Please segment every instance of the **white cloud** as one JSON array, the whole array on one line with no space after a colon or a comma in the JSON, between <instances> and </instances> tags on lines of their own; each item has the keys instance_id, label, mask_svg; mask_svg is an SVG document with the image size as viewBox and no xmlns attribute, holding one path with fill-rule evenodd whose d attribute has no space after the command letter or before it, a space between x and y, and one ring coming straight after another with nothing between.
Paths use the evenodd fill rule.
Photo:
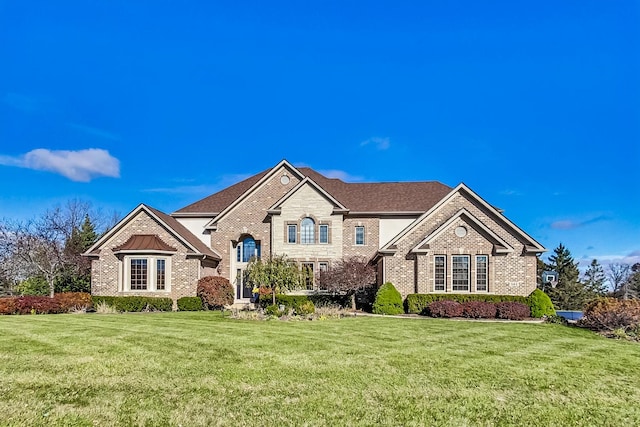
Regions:
<instances>
[{"instance_id":1,"label":"white cloud","mask_svg":"<svg viewBox=\"0 0 640 427\"><path fill-rule=\"evenodd\" d=\"M598 260L598 261L606 270L610 264L618 263L632 265L640 262L640 250L635 250L625 255L621 254L588 255L590 256L585 255L581 258L580 263L581 267L587 267L593 258Z\"/></svg>"},{"instance_id":2,"label":"white cloud","mask_svg":"<svg viewBox=\"0 0 640 427\"><path fill-rule=\"evenodd\" d=\"M363 178L359 176L354 176L344 171L340 170L330 169L332 170L319 170L318 172L325 176L329 178L336 178L348 182L354 182L363 181Z\"/></svg>"},{"instance_id":3,"label":"white cloud","mask_svg":"<svg viewBox=\"0 0 640 427\"><path fill-rule=\"evenodd\" d=\"M390 138L388 137L372 137L360 143L360 146L364 146L371 145L375 146L376 149L381 150L387 150L390 146Z\"/></svg>"},{"instance_id":4,"label":"white cloud","mask_svg":"<svg viewBox=\"0 0 640 427\"><path fill-rule=\"evenodd\" d=\"M6 156L0 155L0 165L20 167L29 169L47 171L62 175L73 181L88 182L95 178L103 176L117 178L120 174L120 162L105 150L93 148L75 151L59 150L35 149L21 156Z\"/></svg>"},{"instance_id":5,"label":"white cloud","mask_svg":"<svg viewBox=\"0 0 640 427\"><path fill-rule=\"evenodd\" d=\"M570 220L572 219L554 221L550 225L552 229L567 230L574 229L582 227L596 223L605 221L609 221L611 218L606 215L600 215L583 220Z\"/></svg>"}]
</instances>

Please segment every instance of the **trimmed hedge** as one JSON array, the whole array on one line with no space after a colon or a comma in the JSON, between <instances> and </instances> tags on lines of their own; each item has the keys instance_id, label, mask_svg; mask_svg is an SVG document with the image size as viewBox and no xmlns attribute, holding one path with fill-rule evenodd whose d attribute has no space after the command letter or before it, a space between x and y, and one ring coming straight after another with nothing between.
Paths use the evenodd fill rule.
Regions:
<instances>
[{"instance_id":1,"label":"trimmed hedge","mask_svg":"<svg viewBox=\"0 0 640 427\"><path fill-rule=\"evenodd\" d=\"M146 310L153 311L172 311L173 305L173 300L169 298L151 297L135 296L92 296L94 306L104 303L114 308L118 311L125 312L141 312Z\"/></svg>"},{"instance_id":2,"label":"trimmed hedge","mask_svg":"<svg viewBox=\"0 0 640 427\"><path fill-rule=\"evenodd\" d=\"M54 294L54 299L59 302L61 306L65 311L78 310L84 310L92 308L93 304L92 298L90 294L85 292L65 292Z\"/></svg>"},{"instance_id":3,"label":"trimmed hedge","mask_svg":"<svg viewBox=\"0 0 640 427\"><path fill-rule=\"evenodd\" d=\"M529 301L527 297L518 296L500 295L474 294L409 294L405 301L405 309L407 313L414 314L420 314L424 315L428 314L427 308L432 302L444 300L450 300L462 303L473 301L479 301L496 303L505 302L518 302L529 305Z\"/></svg>"},{"instance_id":4,"label":"trimmed hedge","mask_svg":"<svg viewBox=\"0 0 640 427\"><path fill-rule=\"evenodd\" d=\"M404 313L401 294L399 293L391 282L387 282L378 289L375 300L373 304L372 311L375 314L395 315Z\"/></svg>"},{"instance_id":5,"label":"trimmed hedge","mask_svg":"<svg viewBox=\"0 0 640 427\"><path fill-rule=\"evenodd\" d=\"M90 295L86 293L77 293L71 292L69 293L63 293L55 294L54 299L47 296L38 296L28 295L16 297L6 297L0 298L0 313L5 315L18 314L24 315L29 314L52 314L65 313L75 309L84 309L91 308L92 304L92 300Z\"/></svg>"},{"instance_id":6,"label":"trimmed hedge","mask_svg":"<svg viewBox=\"0 0 640 427\"><path fill-rule=\"evenodd\" d=\"M463 310L463 317L470 318L495 318L497 313L497 308L495 303L482 301L468 301L462 304Z\"/></svg>"},{"instance_id":7,"label":"trimmed hedge","mask_svg":"<svg viewBox=\"0 0 640 427\"><path fill-rule=\"evenodd\" d=\"M195 297L182 297L177 300L177 306L179 311L200 311L204 310L202 299L197 296Z\"/></svg>"},{"instance_id":8,"label":"trimmed hedge","mask_svg":"<svg viewBox=\"0 0 640 427\"><path fill-rule=\"evenodd\" d=\"M530 316L530 307L524 303L516 302L501 302L496 304L496 317L500 319L517 320L522 320Z\"/></svg>"},{"instance_id":9,"label":"trimmed hedge","mask_svg":"<svg viewBox=\"0 0 640 427\"><path fill-rule=\"evenodd\" d=\"M528 298L528 303L531 309L531 317L538 318L547 317L552 316L556 314L553 304L549 296L540 289L537 289L532 292Z\"/></svg>"},{"instance_id":10,"label":"trimmed hedge","mask_svg":"<svg viewBox=\"0 0 640 427\"><path fill-rule=\"evenodd\" d=\"M428 310L429 314L433 317L441 317L445 318L460 317L463 315L463 305L456 301L448 300L441 300L439 301L435 301L428 305Z\"/></svg>"}]
</instances>

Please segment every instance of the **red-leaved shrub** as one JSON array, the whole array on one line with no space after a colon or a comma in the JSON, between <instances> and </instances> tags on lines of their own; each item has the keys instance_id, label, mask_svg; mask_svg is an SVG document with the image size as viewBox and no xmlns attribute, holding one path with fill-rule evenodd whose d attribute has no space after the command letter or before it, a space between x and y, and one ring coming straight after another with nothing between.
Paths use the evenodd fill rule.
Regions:
<instances>
[{"instance_id":1,"label":"red-leaved shrub","mask_svg":"<svg viewBox=\"0 0 640 427\"><path fill-rule=\"evenodd\" d=\"M588 303L583 311L583 317L578 322L579 326L602 332L608 332L620 329L627 331L640 327L640 300L636 299L626 300L620 300L613 298L599 298Z\"/></svg>"},{"instance_id":2,"label":"red-leaved shrub","mask_svg":"<svg viewBox=\"0 0 640 427\"><path fill-rule=\"evenodd\" d=\"M495 318L497 310L495 303L480 301L468 301L462 304L463 308L463 316L469 318Z\"/></svg>"},{"instance_id":3,"label":"red-leaved shrub","mask_svg":"<svg viewBox=\"0 0 640 427\"><path fill-rule=\"evenodd\" d=\"M18 298L14 297L3 297L1 298L0 299L0 314L6 315L15 314L16 309L15 300Z\"/></svg>"},{"instance_id":4,"label":"red-leaved shrub","mask_svg":"<svg viewBox=\"0 0 640 427\"><path fill-rule=\"evenodd\" d=\"M61 306L59 302L52 298L43 296L22 296L15 299L15 314L54 314L66 311Z\"/></svg>"},{"instance_id":5,"label":"red-leaved shrub","mask_svg":"<svg viewBox=\"0 0 640 427\"><path fill-rule=\"evenodd\" d=\"M66 312L74 310L85 310L92 307L93 305L92 299L90 293L80 292L67 292L63 293L58 293L54 295L54 299L59 303L62 309Z\"/></svg>"},{"instance_id":6,"label":"red-leaved shrub","mask_svg":"<svg viewBox=\"0 0 640 427\"><path fill-rule=\"evenodd\" d=\"M433 317L442 317L446 318L457 317L461 317L463 314L463 305L456 301L446 300L441 300L439 301L435 301L428 305L428 313Z\"/></svg>"},{"instance_id":7,"label":"red-leaved shrub","mask_svg":"<svg viewBox=\"0 0 640 427\"><path fill-rule=\"evenodd\" d=\"M525 304L517 302L502 302L496 304L496 317L501 319L518 320L522 320L526 318L530 317L530 307Z\"/></svg>"},{"instance_id":8,"label":"red-leaved shrub","mask_svg":"<svg viewBox=\"0 0 640 427\"><path fill-rule=\"evenodd\" d=\"M209 310L222 309L226 305L231 305L234 301L234 289L228 279L220 276L205 276L198 281L197 294L202 300L204 307Z\"/></svg>"}]
</instances>

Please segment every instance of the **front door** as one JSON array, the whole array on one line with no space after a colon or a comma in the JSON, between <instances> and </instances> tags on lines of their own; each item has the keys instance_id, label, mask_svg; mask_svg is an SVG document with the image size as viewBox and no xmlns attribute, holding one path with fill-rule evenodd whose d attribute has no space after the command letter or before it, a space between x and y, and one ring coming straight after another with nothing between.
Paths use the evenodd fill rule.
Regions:
<instances>
[{"instance_id":1,"label":"front door","mask_svg":"<svg viewBox=\"0 0 640 427\"><path fill-rule=\"evenodd\" d=\"M236 300L249 300L252 295L251 291L253 290L249 287L247 287L247 274L246 270L238 268L236 274Z\"/></svg>"}]
</instances>

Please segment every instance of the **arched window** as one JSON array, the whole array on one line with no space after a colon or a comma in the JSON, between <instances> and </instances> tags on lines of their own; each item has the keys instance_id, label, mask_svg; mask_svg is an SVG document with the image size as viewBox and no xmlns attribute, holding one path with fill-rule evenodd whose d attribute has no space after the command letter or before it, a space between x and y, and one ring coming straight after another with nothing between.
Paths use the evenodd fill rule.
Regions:
<instances>
[{"instance_id":1,"label":"arched window","mask_svg":"<svg viewBox=\"0 0 640 427\"><path fill-rule=\"evenodd\" d=\"M237 262L249 262L252 257L260 257L260 246L259 242L256 242L252 237L248 236L238 243L237 248Z\"/></svg>"},{"instance_id":2,"label":"arched window","mask_svg":"<svg viewBox=\"0 0 640 427\"><path fill-rule=\"evenodd\" d=\"M301 221L300 226L301 230L300 231L300 240L302 244L314 244L314 226L315 224L312 218L306 217Z\"/></svg>"}]
</instances>

